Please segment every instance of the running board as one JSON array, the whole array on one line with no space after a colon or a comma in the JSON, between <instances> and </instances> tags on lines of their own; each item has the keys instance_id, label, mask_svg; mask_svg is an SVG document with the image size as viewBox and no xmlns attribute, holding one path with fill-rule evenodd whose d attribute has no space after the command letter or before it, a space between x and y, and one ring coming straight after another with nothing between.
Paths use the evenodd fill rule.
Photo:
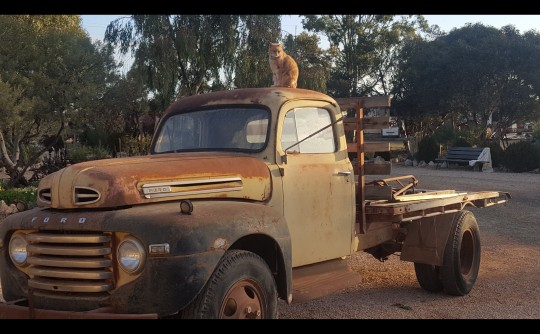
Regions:
<instances>
[{"instance_id":1,"label":"running board","mask_svg":"<svg viewBox=\"0 0 540 334\"><path fill-rule=\"evenodd\" d=\"M361 283L361 278L359 274L350 270L347 264L347 260L339 259L326 261L321 263L298 267L293 269L293 303L300 303L308 301L341 291L347 288L355 285Z\"/></svg>"}]
</instances>

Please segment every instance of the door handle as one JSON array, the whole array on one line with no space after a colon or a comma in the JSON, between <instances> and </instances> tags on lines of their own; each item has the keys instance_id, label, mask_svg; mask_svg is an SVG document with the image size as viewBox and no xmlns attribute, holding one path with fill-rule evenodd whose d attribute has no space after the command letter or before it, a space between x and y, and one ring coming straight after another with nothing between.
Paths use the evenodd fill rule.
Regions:
<instances>
[{"instance_id":1,"label":"door handle","mask_svg":"<svg viewBox=\"0 0 540 334\"><path fill-rule=\"evenodd\" d=\"M343 176L348 176L352 173L349 171L340 171L339 170L338 175Z\"/></svg>"}]
</instances>

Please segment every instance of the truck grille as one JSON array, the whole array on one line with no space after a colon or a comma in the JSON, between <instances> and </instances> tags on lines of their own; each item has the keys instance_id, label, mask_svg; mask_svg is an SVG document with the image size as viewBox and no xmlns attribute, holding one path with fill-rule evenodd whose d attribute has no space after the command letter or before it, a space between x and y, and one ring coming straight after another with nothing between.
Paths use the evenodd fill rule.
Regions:
<instances>
[{"instance_id":1,"label":"truck grille","mask_svg":"<svg viewBox=\"0 0 540 334\"><path fill-rule=\"evenodd\" d=\"M28 284L31 288L49 291L94 293L110 291L114 286L111 262L111 236L100 233L86 234L31 233L26 236L29 255L27 262L30 266L27 271L30 277Z\"/></svg>"}]
</instances>

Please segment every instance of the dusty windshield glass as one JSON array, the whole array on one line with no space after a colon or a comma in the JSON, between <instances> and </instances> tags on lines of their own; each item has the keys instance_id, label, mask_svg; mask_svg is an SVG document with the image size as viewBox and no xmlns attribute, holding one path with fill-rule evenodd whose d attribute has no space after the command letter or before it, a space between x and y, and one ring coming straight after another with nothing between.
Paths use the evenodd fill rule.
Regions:
<instances>
[{"instance_id":1,"label":"dusty windshield glass","mask_svg":"<svg viewBox=\"0 0 540 334\"><path fill-rule=\"evenodd\" d=\"M153 153L162 153L188 151L208 151L213 150L236 151L245 151L249 152L262 150L266 144L269 120L269 112L261 108L231 107L207 109L183 113L173 114L164 121L160 127L153 149Z\"/></svg>"}]
</instances>

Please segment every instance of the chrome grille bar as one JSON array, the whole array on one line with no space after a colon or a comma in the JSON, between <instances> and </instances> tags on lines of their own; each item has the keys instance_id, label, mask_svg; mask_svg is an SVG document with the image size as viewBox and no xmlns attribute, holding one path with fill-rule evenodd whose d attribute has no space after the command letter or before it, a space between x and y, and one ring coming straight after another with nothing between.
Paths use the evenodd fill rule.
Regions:
<instances>
[{"instance_id":1,"label":"chrome grille bar","mask_svg":"<svg viewBox=\"0 0 540 334\"><path fill-rule=\"evenodd\" d=\"M26 239L28 243L27 249L29 254L27 261L29 265L27 273L31 276L28 283L31 288L55 292L68 292L99 293L109 291L114 288L114 276L112 268L112 240L111 236L99 232L86 234L80 233L53 233L40 232L27 234Z\"/></svg>"}]
</instances>

